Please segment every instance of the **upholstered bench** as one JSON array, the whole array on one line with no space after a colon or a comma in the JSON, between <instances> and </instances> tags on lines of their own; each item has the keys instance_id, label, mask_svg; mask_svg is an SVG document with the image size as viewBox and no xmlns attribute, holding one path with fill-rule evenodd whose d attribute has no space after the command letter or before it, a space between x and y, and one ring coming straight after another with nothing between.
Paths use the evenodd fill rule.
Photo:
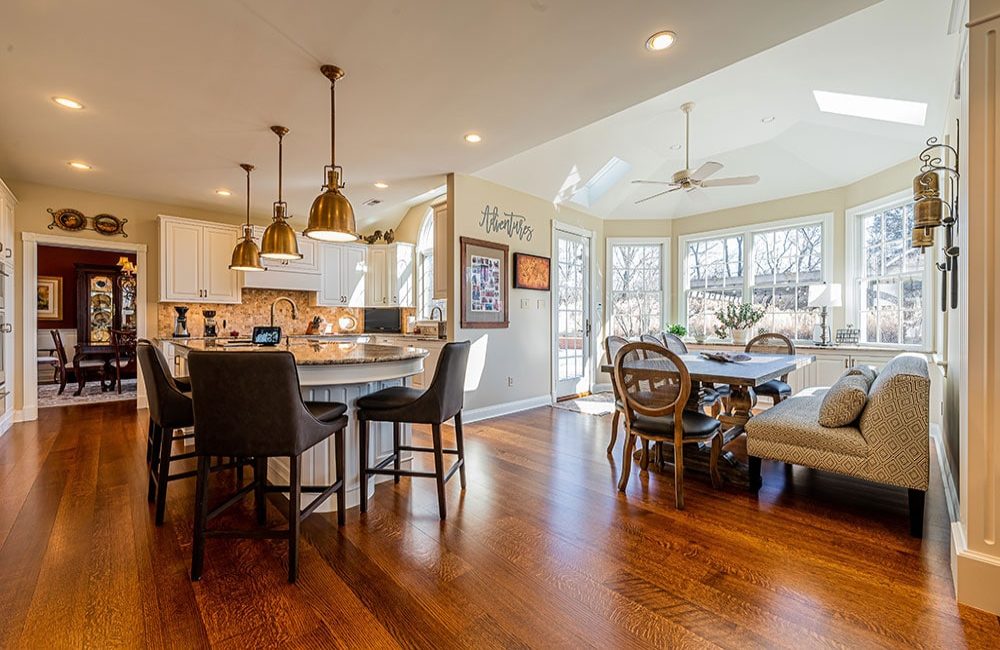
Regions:
<instances>
[{"instance_id":1,"label":"upholstered bench","mask_svg":"<svg viewBox=\"0 0 1000 650\"><path fill-rule=\"evenodd\" d=\"M857 379L844 374L834 387L789 398L749 420L746 427L751 489L755 491L761 486L761 459L771 459L844 474L879 483L907 488L909 492L910 533L919 538L922 534L924 501L929 479L929 404L930 386L927 362L921 355L901 354L890 361L871 383L856 421L837 426L824 426L821 421L829 422L831 410L843 415L831 401L842 384L853 384L857 397Z\"/></svg>"}]
</instances>

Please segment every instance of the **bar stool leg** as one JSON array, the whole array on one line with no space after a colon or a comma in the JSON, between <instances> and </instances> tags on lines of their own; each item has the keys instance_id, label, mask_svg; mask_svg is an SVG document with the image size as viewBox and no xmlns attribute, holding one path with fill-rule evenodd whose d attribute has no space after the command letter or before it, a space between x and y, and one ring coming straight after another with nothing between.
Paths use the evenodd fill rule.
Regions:
<instances>
[{"instance_id":1,"label":"bar stool leg","mask_svg":"<svg viewBox=\"0 0 1000 650\"><path fill-rule=\"evenodd\" d=\"M288 583L295 583L298 573L298 545L301 519L300 498L301 490L300 478L299 456L289 457L290 478L289 489L289 503L288 518L289 522L288 539L288 560L289 564L288 575Z\"/></svg>"},{"instance_id":2,"label":"bar stool leg","mask_svg":"<svg viewBox=\"0 0 1000 650\"><path fill-rule=\"evenodd\" d=\"M344 526L346 522L346 493L344 440L345 434L345 429L341 429L334 434L335 450L335 461L336 477L340 484L337 493L337 512L338 526Z\"/></svg>"},{"instance_id":3,"label":"bar stool leg","mask_svg":"<svg viewBox=\"0 0 1000 650\"><path fill-rule=\"evenodd\" d=\"M461 489L465 490L467 485L464 446L464 439L462 417L461 410L454 416L455 425L456 445L459 461L462 463L459 469Z\"/></svg>"},{"instance_id":4,"label":"bar stool leg","mask_svg":"<svg viewBox=\"0 0 1000 650\"><path fill-rule=\"evenodd\" d=\"M162 434L162 428L153 422L152 445L148 458L149 472L148 491L147 498L150 503L155 502L159 474L160 450Z\"/></svg>"},{"instance_id":5,"label":"bar stool leg","mask_svg":"<svg viewBox=\"0 0 1000 650\"><path fill-rule=\"evenodd\" d=\"M360 510L362 513L367 512L368 501L367 488L368 439L368 421L360 418L358 423L359 431L359 470Z\"/></svg>"},{"instance_id":6,"label":"bar stool leg","mask_svg":"<svg viewBox=\"0 0 1000 650\"><path fill-rule=\"evenodd\" d=\"M199 456L196 483L196 492L194 526L193 536L191 581L198 581L202 578L204 551L205 531L207 522L208 508L207 490L210 473L210 456Z\"/></svg>"},{"instance_id":7,"label":"bar stool leg","mask_svg":"<svg viewBox=\"0 0 1000 650\"><path fill-rule=\"evenodd\" d=\"M435 477L437 485L439 512L440 519L445 521L447 514L445 495L444 469L442 440L440 424L432 424L435 470Z\"/></svg>"},{"instance_id":8,"label":"bar stool leg","mask_svg":"<svg viewBox=\"0 0 1000 650\"><path fill-rule=\"evenodd\" d=\"M398 422L393 422L393 438L394 470L398 473L393 477L394 484L399 484L401 476L398 474L401 468L400 449L399 449L401 442L401 424Z\"/></svg>"},{"instance_id":9,"label":"bar stool leg","mask_svg":"<svg viewBox=\"0 0 1000 650\"><path fill-rule=\"evenodd\" d=\"M165 511L165 506L167 487L169 480L169 468L173 437L173 429L161 428L160 461L159 469L157 477L157 490L155 512L155 523L158 527L163 524Z\"/></svg>"},{"instance_id":10,"label":"bar stool leg","mask_svg":"<svg viewBox=\"0 0 1000 650\"><path fill-rule=\"evenodd\" d=\"M258 525L263 526L266 524L266 501L265 490L267 483L267 467L268 459L265 457L256 457L254 460L254 469L255 493L254 497L257 521Z\"/></svg>"},{"instance_id":11,"label":"bar stool leg","mask_svg":"<svg viewBox=\"0 0 1000 650\"><path fill-rule=\"evenodd\" d=\"M152 459L153 447L153 443L155 428L155 424L151 417L149 420L147 441L146 460L148 465Z\"/></svg>"}]
</instances>

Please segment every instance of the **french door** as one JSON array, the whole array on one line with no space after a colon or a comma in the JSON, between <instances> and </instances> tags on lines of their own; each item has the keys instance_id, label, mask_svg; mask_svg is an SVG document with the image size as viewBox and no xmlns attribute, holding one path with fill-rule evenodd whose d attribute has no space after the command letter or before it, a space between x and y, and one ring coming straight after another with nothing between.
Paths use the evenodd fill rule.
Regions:
<instances>
[{"instance_id":1,"label":"french door","mask_svg":"<svg viewBox=\"0 0 1000 650\"><path fill-rule=\"evenodd\" d=\"M554 312L553 325L553 357L554 395L557 399L590 391L591 375L591 338L592 334L590 306L591 302L591 261L590 257L591 237L585 234L556 228L554 234L555 277L553 303Z\"/></svg>"}]
</instances>

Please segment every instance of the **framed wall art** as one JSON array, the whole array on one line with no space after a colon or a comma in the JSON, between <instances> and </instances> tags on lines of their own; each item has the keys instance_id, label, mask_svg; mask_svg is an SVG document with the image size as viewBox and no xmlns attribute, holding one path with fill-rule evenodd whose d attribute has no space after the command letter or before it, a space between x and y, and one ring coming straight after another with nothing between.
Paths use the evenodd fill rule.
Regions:
<instances>
[{"instance_id":1,"label":"framed wall art","mask_svg":"<svg viewBox=\"0 0 1000 650\"><path fill-rule=\"evenodd\" d=\"M39 276L37 287L37 318L40 320L62 320L62 277Z\"/></svg>"},{"instance_id":2,"label":"framed wall art","mask_svg":"<svg viewBox=\"0 0 1000 650\"><path fill-rule=\"evenodd\" d=\"M461 299L461 328L505 328L509 327L508 308L508 270L507 266L508 246L483 240L460 237L462 274Z\"/></svg>"},{"instance_id":3,"label":"framed wall art","mask_svg":"<svg viewBox=\"0 0 1000 650\"><path fill-rule=\"evenodd\" d=\"M533 290L550 291L550 258L522 253L513 253L514 272L513 277L513 287Z\"/></svg>"}]
</instances>

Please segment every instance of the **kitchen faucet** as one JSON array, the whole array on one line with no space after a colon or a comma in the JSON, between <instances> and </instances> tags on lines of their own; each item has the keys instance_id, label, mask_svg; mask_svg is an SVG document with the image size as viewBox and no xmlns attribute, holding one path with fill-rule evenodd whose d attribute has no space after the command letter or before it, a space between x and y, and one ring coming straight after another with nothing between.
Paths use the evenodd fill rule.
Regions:
<instances>
[{"instance_id":1,"label":"kitchen faucet","mask_svg":"<svg viewBox=\"0 0 1000 650\"><path fill-rule=\"evenodd\" d=\"M297 315L298 311L296 303L291 299L282 295L272 303L270 309L270 324L273 328L275 320L275 308L278 303L284 301L288 302L290 304L292 311L292 320L297 319Z\"/></svg>"},{"instance_id":2,"label":"kitchen faucet","mask_svg":"<svg viewBox=\"0 0 1000 650\"><path fill-rule=\"evenodd\" d=\"M438 314L437 321L443 320L443 311L441 307L437 305L432 307L430 314L430 319L434 319L435 310Z\"/></svg>"}]
</instances>

